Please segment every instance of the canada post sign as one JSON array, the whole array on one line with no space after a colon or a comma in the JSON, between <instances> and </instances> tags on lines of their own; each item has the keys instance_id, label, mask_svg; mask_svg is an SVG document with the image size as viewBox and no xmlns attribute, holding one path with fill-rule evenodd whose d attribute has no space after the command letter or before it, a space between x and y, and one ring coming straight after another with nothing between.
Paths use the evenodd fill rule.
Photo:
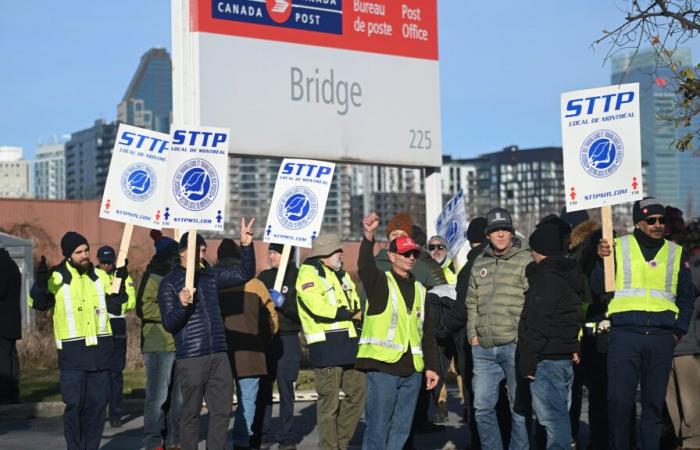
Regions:
<instances>
[{"instance_id":1,"label":"canada post sign","mask_svg":"<svg viewBox=\"0 0 700 450\"><path fill-rule=\"evenodd\" d=\"M290 159L284 159L279 171L264 233L264 241L310 248L314 239L318 236L322 224L325 207L335 168L335 164L321 161Z\"/></svg>"},{"instance_id":2,"label":"canada post sign","mask_svg":"<svg viewBox=\"0 0 700 450\"><path fill-rule=\"evenodd\" d=\"M566 188L566 207L568 211L573 211L634 201L642 198L641 147L639 116L639 84L634 83L563 93L561 99L561 114L563 149L564 177Z\"/></svg>"},{"instance_id":3,"label":"canada post sign","mask_svg":"<svg viewBox=\"0 0 700 450\"><path fill-rule=\"evenodd\" d=\"M114 146L99 215L100 218L151 228L161 229L163 214L162 202L164 194L167 159L169 147L169 135L124 124L120 124Z\"/></svg>"},{"instance_id":4,"label":"canada post sign","mask_svg":"<svg viewBox=\"0 0 700 450\"><path fill-rule=\"evenodd\" d=\"M174 113L178 119L178 104L200 122L232 129L230 151L235 154L277 157L294 157L324 160L438 167L441 163L440 99L436 0L196 0L173 0L182 6L184 14L174 14L174 20L180 20L173 29Z\"/></svg>"}]
</instances>

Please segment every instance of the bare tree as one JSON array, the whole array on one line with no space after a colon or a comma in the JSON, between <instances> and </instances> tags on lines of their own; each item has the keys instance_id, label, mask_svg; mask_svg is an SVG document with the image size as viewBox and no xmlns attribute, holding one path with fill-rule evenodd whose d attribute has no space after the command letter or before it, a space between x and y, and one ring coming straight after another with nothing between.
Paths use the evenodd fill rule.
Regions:
<instances>
[{"instance_id":1,"label":"bare tree","mask_svg":"<svg viewBox=\"0 0 700 450\"><path fill-rule=\"evenodd\" d=\"M679 101L669 116L659 117L672 122L675 128L682 129L683 133L673 142L679 151L693 150L693 141L700 136L700 127L694 119L700 112L700 64L693 67L682 67L675 56L675 51L692 39L696 38L700 32L700 0L630 0L623 2L626 6L621 10L625 15L623 23L611 30L603 30L602 36L592 45L606 44L610 46L605 61L619 52L632 52L631 61L636 57L641 47L648 44L657 52L657 67L669 67L677 78L670 87L678 93Z\"/></svg>"}]
</instances>

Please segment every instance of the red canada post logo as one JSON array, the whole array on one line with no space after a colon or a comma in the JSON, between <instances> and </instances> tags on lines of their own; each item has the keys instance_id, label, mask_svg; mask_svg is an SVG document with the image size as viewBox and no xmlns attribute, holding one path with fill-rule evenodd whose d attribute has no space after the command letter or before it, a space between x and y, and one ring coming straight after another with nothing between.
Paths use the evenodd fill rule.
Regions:
<instances>
[{"instance_id":1,"label":"red canada post logo","mask_svg":"<svg viewBox=\"0 0 700 450\"><path fill-rule=\"evenodd\" d=\"M272 20L277 23L285 23L289 18L291 14L292 10L292 0L266 0L266 8L269 15Z\"/></svg>"}]
</instances>

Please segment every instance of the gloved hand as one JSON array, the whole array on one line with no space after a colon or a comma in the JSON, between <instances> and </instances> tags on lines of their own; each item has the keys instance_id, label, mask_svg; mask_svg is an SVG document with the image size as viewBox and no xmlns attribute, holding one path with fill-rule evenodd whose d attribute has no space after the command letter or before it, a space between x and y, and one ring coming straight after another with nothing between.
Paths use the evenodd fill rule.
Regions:
<instances>
[{"instance_id":1,"label":"gloved hand","mask_svg":"<svg viewBox=\"0 0 700 450\"><path fill-rule=\"evenodd\" d=\"M124 264L123 266L116 269L115 272L115 276L116 278L125 279L128 277L128 273L127 269L128 263L128 259L125 259Z\"/></svg>"},{"instance_id":2,"label":"gloved hand","mask_svg":"<svg viewBox=\"0 0 700 450\"><path fill-rule=\"evenodd\" d=\"M41 259L36 271L35 276L35 282L38 287L44 291L48 291L49 269L47 264L46 257L42 254Z\"/></svg>"},{"instance_id":3,"label":"gloved hand","mask_svg":"<svg viewBox=\"0 0 700 450\"><path fill-rule=\"evenodd\" d=\"M274 289L270 289L269 292L272 300L275 305L275 307L279 308L284 304L285 300L284 294Z\"/></svg>"},{"instance_id":4,"label":"gloved hand","mask_svg":"<svg viewBox=\"0 0 700 450\"><path fill-rule=\"evenodd\" d=\"M120 293L118 294L110 294L106 296L106 304L108 313L115 315L121 315L122 305L129 299L125 293Z\"/></svg>"}]
</instances>

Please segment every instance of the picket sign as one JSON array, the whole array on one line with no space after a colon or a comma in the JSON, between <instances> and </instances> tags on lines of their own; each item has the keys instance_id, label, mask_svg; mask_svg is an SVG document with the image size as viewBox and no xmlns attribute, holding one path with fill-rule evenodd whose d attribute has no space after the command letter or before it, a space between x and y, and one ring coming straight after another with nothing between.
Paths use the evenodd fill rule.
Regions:
<instances>
[{"instance_id":1,"label":"picket sign","mask_svg":"<svg viewBox=\"0 0 700 450\"><path fill-rule=\"evenodd\" d=\"M291 251L291 244L284 244L282 253L278 269L275 280L274 286L274 290L281 292L282 286L288 263L289 256Z\"/></svg>"},{"instance_id":2,"label":"picket sign","mask_svg":"<svg viewBox=\"0 0 700 450\"><path fill-rule=\"evenodd\" d=\"M119 268L124 266L127 257L133 231L134 225L130 223L126 223L124 226L121 242L120 244L116 261L116 267ZM112 281L112 285L111 292L116 294L119 290L122 279L115 276Z\"/></svg>"},{"instance_id":3,"label":"picket sign","mask_svg":"<svg viewBox=\"0 0 700 450\"><path fill-rule=\"evenodd\" d=\"M199 250L196 246L197 229L188 229L188 235L187 250L186 269L185 286L191 293L193 292L194 284L195 259L197 254Z\"/></svg>"},{"instance_id":4,"label":"picket sign","mask_svg":"<svg viewBox=\"0 0 700 450\"><path fill-rule=\"evenodd\" d=\"M603 206L601 209L601 217L603 238L609 243L612 250L611 254L608 256L603 258L605 282L605 292L611 292L615 291L615 275L614 256L613 233L613 223L611 206Z\"/></svg>"}]
</instances>

